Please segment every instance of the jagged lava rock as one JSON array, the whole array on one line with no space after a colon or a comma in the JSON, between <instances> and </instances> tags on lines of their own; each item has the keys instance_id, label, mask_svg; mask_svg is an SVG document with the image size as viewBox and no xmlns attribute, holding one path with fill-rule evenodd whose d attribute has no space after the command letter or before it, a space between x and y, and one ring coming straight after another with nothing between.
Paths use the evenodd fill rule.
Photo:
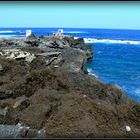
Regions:
<instances>
[{"instance_id":1,"label":"jagged lava rock","mask_svg":"<svg viewBox=\"0 0 140 140\"><path fill-rule=\"evenodd\" d=\"M76 137L125 137L140 137L140 104L128 98L122 89L115 85L104 83L95 77L87 74L85 64L87 60L93 58L93 52L92 45L86 44L84 43L83 39L75 39L72 37L57 38L53 37L33 37L18 39L0 39L0 51L2 55L5 49L13 50L17 49L21 52L27 52L27 54L33 54L35 57L30 63L26 62L25 56L24 59L8 59L5 54L0 56L0 63L3 69L0 73L0 99L2 103L0 106L2 111L7 106L9 107L8 116L5 120L0 120L1 123L10 124L14 125L18 122L22 122L31 128L25 133L23 137L40 137L36 131L41 130L42 137L65 137L69 138ZM17 100L18 105L24 108L20 109L13 108L15 101L25 95L28 100L28 106L24 105L26 100ZM127 132L122 129L126 125L131 127L131 131Z\"/></svg>"}]
</instances>

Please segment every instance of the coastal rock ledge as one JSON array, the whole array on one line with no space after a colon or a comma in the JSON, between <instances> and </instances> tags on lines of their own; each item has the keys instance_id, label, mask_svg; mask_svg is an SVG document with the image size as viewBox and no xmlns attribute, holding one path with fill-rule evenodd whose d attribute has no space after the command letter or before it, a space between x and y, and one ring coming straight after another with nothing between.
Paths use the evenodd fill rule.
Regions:
<instances>
[{"instance_id":1,"label":"coastal rock ledge","mask_svg":"<svg viewBox=\"0 0 140 140\"><path fill-rule=\"evenodd\" d=\"M128 137L134 137L132 138L140 137L140 105L127 97L122 89L116 85L104 83L95 77L88 74L85 64L89 58L94 60L92 46L89 44L85 44L83 39L75 39L72 37L65 37L61 38L55 37L47 37L43 36L39 37L20 38L11 38L7 39L3 38L0 39L0 138L59 138L63 137L68 138L102 138L106 137L111 138L115 137L119 138Z\"/></svg>"}]
</instances>

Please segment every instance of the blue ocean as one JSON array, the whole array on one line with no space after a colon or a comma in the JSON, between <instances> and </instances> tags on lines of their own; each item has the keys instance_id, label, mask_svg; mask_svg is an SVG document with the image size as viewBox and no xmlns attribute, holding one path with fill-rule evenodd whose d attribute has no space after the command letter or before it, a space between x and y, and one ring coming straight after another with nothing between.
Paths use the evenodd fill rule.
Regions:
<instances>
[{"instance_id":1,"label":"blue ocean","mask_svg":"<svg viewBox=\"0 0 140 140\"><path fill-rule=\"evenodd\" d=\"M94 56L93 60L89 60L87 63L87 66L89 73L95 75L100 79L106 83L112 83L117 84L122 87L128 96L138 102L140 102L140 30L134 30L112 29L97 29L91 28L93 29L68 28L63 28L64 30L64 34L69 35L71 35L75 37L81 37L85 39L85 42L93 44ZM50 35L58 30L58 28L0 28L0 37L25 37L25 32L27 29L31 29L34 33L36 36L45 35L47 36Z\"/></svg>"}]
</instances>

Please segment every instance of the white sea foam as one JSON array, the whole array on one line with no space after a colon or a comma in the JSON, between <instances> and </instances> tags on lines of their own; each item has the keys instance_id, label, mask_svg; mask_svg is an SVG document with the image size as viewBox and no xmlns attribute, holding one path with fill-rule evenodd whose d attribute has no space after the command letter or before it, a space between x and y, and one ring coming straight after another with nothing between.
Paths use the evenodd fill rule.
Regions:
<instances>
[{"instance_id":1,"label":"white sea foam","mask_svg":"<svg viewBox=\"0 0 140 140\"><path fill-rule=\"evenodd\" d=\"M107 39L103 39L89 38L84 38L84 42L87 43L112 43L125 44L131 44L140 45L140 41L136 41L126 40L115 40Z\"/></svg>"},{"instance_id":2,"label":"white sea foam","mask_svg":"<svg viewBox=\"0 0 140 140\"><path fill-rule=\"evenodd\" d=\"M4 38L17 37L25 37L25 35L18 35L14 34L8 35L10 34L4 35L6 34L0 34L0 38Z\"/></svg>"},{"instance_id":3,"label":"white sea foam","mask_svg":"<svg viewBox=\"0 0 140 140\"><path fill-rule=\"evenodd\" d=\"M78 39L80 37L74 37L74 39Z\"/></svg>"},{"instance_id":4,"label":"white sea foam","mask_svg":"<svg viewBox=\"0 0 140 140\"><path fill-rule=\"evenodd\" d=\"M17 31L0 31L0 33L15 33Z\"/></svg>"},{"instance_id":5,"label":"white sea foam","mask_svg":"<svg viewBox=\"0 0 140 140\"><path fill-rule=\"evenodd\" d=\"M138 74L134 75L133 75L129 78L132 80L139 80L140 79L140 75Z\"/></svg>"},{"instance_id":6,"label":"white sea foam","mask_svg":"<svg viewBox=\"0 0 140 140\"><path fill-rule=\"evenodd\" d=\"M6 30L4 31L0 31L0 34L9 33L25 33L23 32L18 30L14 31L10 30Z\"/></svg>"},{"instance_id":7,"label":"white sea foam","mask_svg":"<svg viewBox=\"0 0 140 140\"><path fill-rule=\"evenodd\" d=\"M135 92L139 97L140 95L140 88L137 88L135 91Z\"/></svg>"},{"instance_id":8,"label":"white sea foam","mask_svg":"<svg viewBox=\"0 0 140 140\"><path fill-rule=\"evenodd\" d=\"M16 35L0 35L0 38L5 37L3 38L7 37L5 38L10 37L16 37Z\"/></svg>"},{"instance_id":9,"label":"white sea foam","mask_svg":"<svg viewBox=\"0 0 140 140\"><path fill-rule=\"evenodd\" d=\"M88 74L91 75L95 76L97 79L98 77L94 72L92 69L88 68L87 67Z\"/></svg>"},{"instance_id":10,"label":"white sea foam","mask_svg":"<svg viewBox=\"0 0 140 140\"><path fill-rule=\"evenodd\" d=\"M89 32L79 31L64 31L64 33L76 34L77 33L87 33Z\"/></svg>"},{"instance_id":11,"label":"white sea foam","mask_svg":"<svg viewBox=\"0 0 140 140\"><path fill-rule=\"evenodd\" d=\"M97 54L101 54L103 52L101 51L97 51Z\"/></svg>"}]
</instances>

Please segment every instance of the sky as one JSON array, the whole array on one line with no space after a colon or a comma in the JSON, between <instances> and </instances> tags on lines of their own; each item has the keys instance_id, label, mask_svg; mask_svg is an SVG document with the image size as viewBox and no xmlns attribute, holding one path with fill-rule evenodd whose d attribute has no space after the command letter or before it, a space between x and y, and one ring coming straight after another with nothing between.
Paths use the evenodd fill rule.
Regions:
<instances>
[{"instance_id":1,"label":"sky","mask_svg":"<svg viewBox=\"0 0 140 140\"><path fill-rule=\"evenodd\" d=\"M81 1L74 2L60 1L56 1L58 2L53 1L31 2L26 1L24 2L18 1L14 2L2 2L1 0L0 5L0 27L42 27L75 28L96 28L119 29L140 29L140 2L114 2L116 1L108 2L98 1L100 2L94 1L87 2Z\"/></svg>"}]
</instances>

